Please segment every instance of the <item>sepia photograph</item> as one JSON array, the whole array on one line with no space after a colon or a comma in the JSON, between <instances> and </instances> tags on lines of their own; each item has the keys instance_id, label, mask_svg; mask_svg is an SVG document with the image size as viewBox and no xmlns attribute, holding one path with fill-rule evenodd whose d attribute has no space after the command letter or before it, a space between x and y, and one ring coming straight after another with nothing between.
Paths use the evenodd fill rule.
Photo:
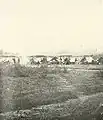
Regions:
<instances>
[{"instance_id":1,"label":"sepia photograph","mask_svg":"<svg viewBox=\"0 0 103 120\"><path fill-rule=\"evenodd\" d=\"M103 120L103 40L103 0L0 0L0 120Z\"/></svg>"}]
</instances>

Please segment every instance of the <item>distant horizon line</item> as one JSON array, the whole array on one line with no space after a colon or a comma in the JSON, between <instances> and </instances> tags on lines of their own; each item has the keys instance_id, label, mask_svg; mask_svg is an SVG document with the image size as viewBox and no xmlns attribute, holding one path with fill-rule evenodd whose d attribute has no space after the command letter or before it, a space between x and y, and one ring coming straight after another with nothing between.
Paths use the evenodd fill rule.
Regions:
<instances>
[{"instance_id":1,"label":"distant horizon line","mask_svg":"<svg viewBox=\"0 0 103 120\"><path fill-rule=\"evenodd\" d=\"M7 51L9 52L2 50L4 49L0 49L1 53L0 54L6 54L4 55L10 54L8 55L12 54L10 55L16 55L29 56L64 56L68 55L71 56L69 55L74 56L79 56L90 55L94 55L103 54L103 52L97 51L95 52L91 51L93 52L89 52L89 51L84 53L78 52L64 52L66 51L62 52L44 52L30 53L25 54L27 53L13 52Z\"/></svg>"},{"instance_id":2,"label":"distant horizon line","mask_svg":"<svg viewBox=\"0 0 103 120\"><path fill-rule=\"evenodd\" d=\"M12 54L14 53L10 54L1 54L0 57L7 56L29 56L27 57L31 56L29 57L36 56L38 57L41 56L39 57L43 56L41 57L46 56L75 56L73 57L82 56L89 56L98 55L102 55L103 53L99 53L91 54L80 54L78 55L74 54L76 55L72 54L33 54L29 55L31 54L27 55L15 54L16 53Z\"/></svg>"}]
</instances>

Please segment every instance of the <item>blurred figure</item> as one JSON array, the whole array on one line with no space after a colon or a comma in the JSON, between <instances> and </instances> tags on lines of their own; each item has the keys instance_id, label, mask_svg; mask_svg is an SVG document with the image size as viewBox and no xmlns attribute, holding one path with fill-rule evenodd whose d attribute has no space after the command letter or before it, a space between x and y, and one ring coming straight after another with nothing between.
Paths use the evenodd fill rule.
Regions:
<instances>
[{"instance_id":1,"label":"blurred figure","mask_svg":"<svg viewBox=\"0 0 103 120\"><path fill-rule=\"evenodd\" d=\"M18 58L18 63L20 63L20 58Z\"/></svg>"},{"instance_id":2,"label":"blurred figure","mask_svg":"<svg viewBox=\"0 0 103 120\"><path fill-rule=\"evenodd\" d=\"M14 57L13 60L12 58L14 65L16 62L15 58Z\"/></svg>"}]
</instances>

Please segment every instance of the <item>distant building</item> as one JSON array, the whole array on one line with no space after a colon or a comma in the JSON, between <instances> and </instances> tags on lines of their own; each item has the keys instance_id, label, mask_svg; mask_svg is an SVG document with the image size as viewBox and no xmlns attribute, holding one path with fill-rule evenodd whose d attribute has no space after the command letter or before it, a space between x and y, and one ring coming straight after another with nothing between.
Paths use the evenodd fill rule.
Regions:
<instances>
[{"instance_id":1,"label":"distant building","mask_svg":"<svg viewBox=\"0 0 103 120\"><path fill-rule=\"evenodd\" d=\"M49 62L51 64L59 64L58 57L54 56Z\"/></svg>"},{"instance_id":2,"label":"distant building","mask_svg":"<svg viewBox=\"0 0 103 120\"><path fill-rule=\"evenodd\" d=\"M33 65L42 64L48 63L47 62L47 56L41 55L35 55L31 56L28 56L29 60L29 64Z\"/></svg>"},{"instance_id":3,"label":"distant building","mask_svg":"<svg viewBox=\"0 0 103 120\"><path fill-rule=\"evenodd\" d=\"M47 56L47 62L49 62L53 57L54 56Z\"/></svg>"},{"instance_id":4,"label":"distant building","mask_svg":"<svg viewBox=\"0 0 103 120\"><path fill-rule=\"evenodd\" d=\"M94 57L89 56L91 57L86 57L87 63L92 64L94 59L92 58Z\"/></svg>"},{"instance_id":5,"label":"distant building","mask_svg":"<svg viewBox=\"0 0 103 120\"><path fill-rule=\"evenodd\" d=\"M6 53L0 54L0 62L12 64L16 63L20 63L21 59L21 57L20 56L16 54L10 53L4 52Z\"/></svg>"},{"instance_id":6,"label":"distant building","mask_svg":"<svg viewBox=\"0 0 103 120\"><path fill-rule=\"evenodd\" d=\"M75 64L76 60L77 60L75 56L71 56L73 57L70 57L70 64Z\"/></svg>"},{"instance_id":7,"label":"distant building","mask_svg":"<svg viewBox=\"0 0 103 120\"><path fill-rule=\"evenodd\" d=\"M81 60L83 59L83 56L75 56L76 60L76 64L81 64Z\"/></svg>"},{"instance_id":8,"label":"distant building","mask_svg":"<svg viewBox=\"0 0 103 120\"><path fill-rule=\"evenodd\" d=\"M93 56L91 55L84 55L80 62L83 64L92 64L94 61Z\"/></svg>"},{"instance_id":9,"label":"distant building","mask_svg":"<svg viewBox=\"0 0 103 120\"><path fill-rule=\"evenodd\" d=\"M58 59L60 64L70 64L70 57L73 55L60 55L59 57L58 55Z\"/></svg>"},{"instance_id":10,"label":"distant building","mask_svg":"<svg viewBox=\"0 0 103 120\"><path fill-rule=\"evenodd\" d=\"M98 64L103 64L103 57L101 57L97 60L98 62Z\"/></svg>"}]
</instances>

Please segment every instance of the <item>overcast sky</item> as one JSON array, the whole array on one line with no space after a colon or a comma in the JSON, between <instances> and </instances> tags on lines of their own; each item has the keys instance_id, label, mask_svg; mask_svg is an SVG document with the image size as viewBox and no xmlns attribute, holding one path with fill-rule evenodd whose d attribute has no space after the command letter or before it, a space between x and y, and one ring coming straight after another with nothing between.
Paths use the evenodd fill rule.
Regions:
<instances>
[{"instance_id":1,"label":"overcast sky","mask_svg":"<svg viewBox=\"0 0 103 120\"><path fill-rule=\"evenodd\" d=\"M75 54L79 53L79 54L95 52L97 48L97 52L103 52L103 5L102 0L0 0L0 48L1 48L8 52L17 52L23 54L41 54L45 53L49 54L60 53L71 53Z\"/></svg>"}]
</instances>

